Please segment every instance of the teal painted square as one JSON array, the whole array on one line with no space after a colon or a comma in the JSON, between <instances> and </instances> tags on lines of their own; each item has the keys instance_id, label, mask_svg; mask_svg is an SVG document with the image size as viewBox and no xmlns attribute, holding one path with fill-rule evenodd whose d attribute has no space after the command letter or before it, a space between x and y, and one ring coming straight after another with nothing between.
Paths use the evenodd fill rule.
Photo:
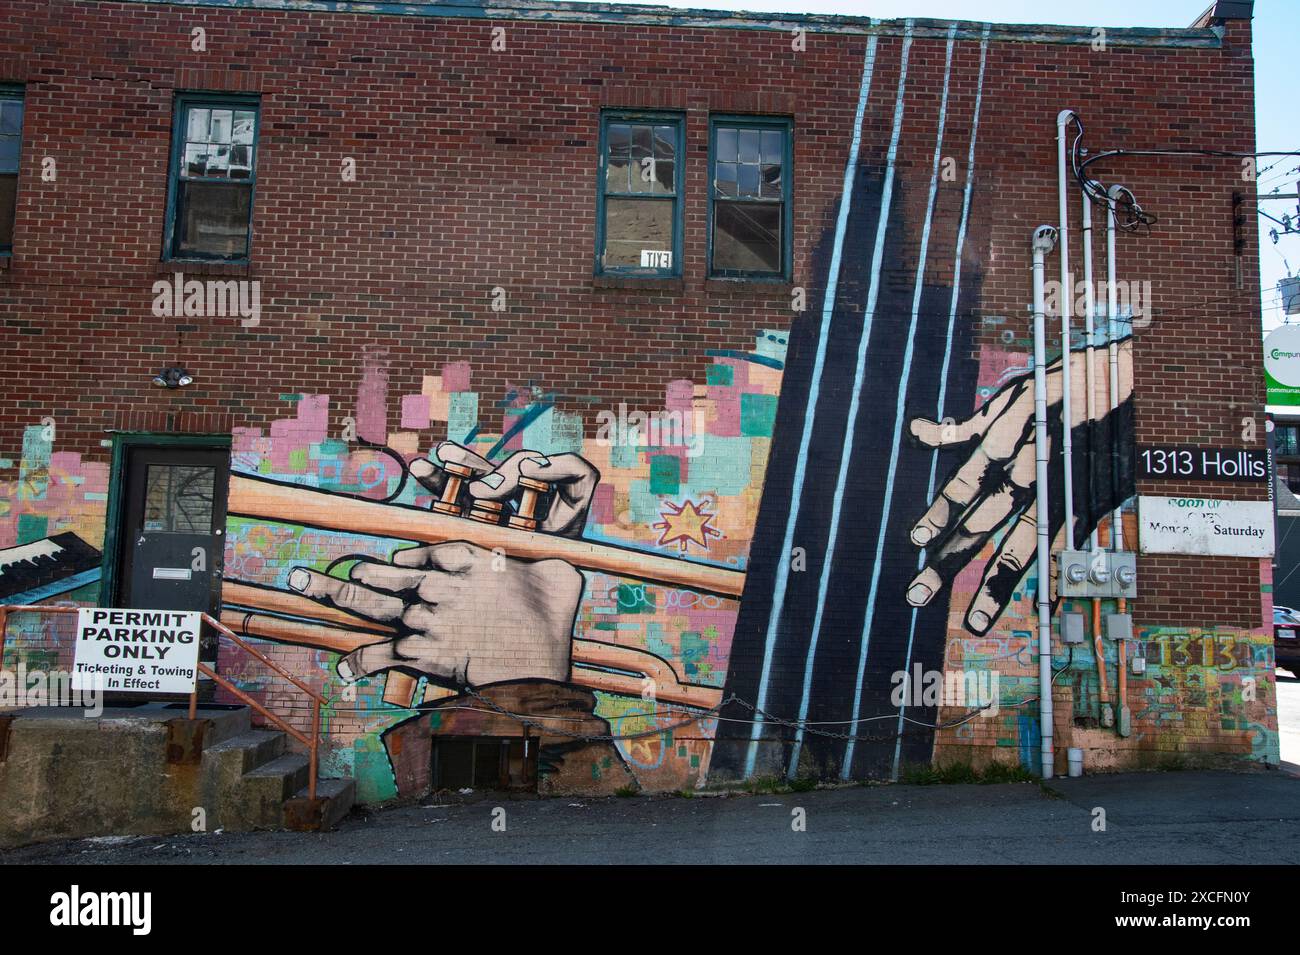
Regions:
<instances>
[{"instance_id":1,"label":"teal painted square","mask_svg":"<svg viewBox=\"0 0 1300 955\"><path fill-rule=\"evenodd\" d=\"M713 364L706 369L706 384L712 386L732 386L734 382L734 367L727 364Z\"/></svg>"},{"instance_id":2,"label":"teal painted square","mask_svg":"<svg viewBox=\"0 0 1300 955\"><path fill-rule=\"evenodd\" d=\"M48 536L48 517L29 514L21 514L18 521L18 544L24 544L40 540Z\"/></svg>"},{"instance_id":3,"label":"teal painted square","mask_svg":"<svg viewBox=\"0 0 1300 955\"><path fill-rule=\"evenodd\" d=\"M697 494L711 491L724 495L734 495L742 493L752 480L752 439L748 436L720 436L705 433L702 443L702 453L691 459L688 484L690 492Z\"/></svg>"},{"instance_id":4,"label":"teal painted square","mask_svg":"<svg viewBox=\"0 0 1300 955\"><path fill-rule=\"evenodd\" d=\"M675 495L679 492L680 486L681 461L679 457L672 455L652 455L649 460L650 466L650 493L655 494Z\"/></svg>"},{"instance_id":5,"label":"teal painted square","mask_svg":"<svg viewBox=\"0 0 1300 955\"><path fill-rule=\"evenodd\" d=\"M777 397L772 395L748 393L742 393L741 398L741 410L740 419L742 435L769 437L773 434L777 404Z\"/></svg>"}]
</instances>

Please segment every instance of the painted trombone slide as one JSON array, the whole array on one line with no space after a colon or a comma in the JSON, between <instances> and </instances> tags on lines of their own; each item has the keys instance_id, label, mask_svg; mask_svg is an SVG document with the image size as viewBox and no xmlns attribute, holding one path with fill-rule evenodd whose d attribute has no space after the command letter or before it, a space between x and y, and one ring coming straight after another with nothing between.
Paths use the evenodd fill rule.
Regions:
<instances>
[{"instance_id":1,"label":"painted trombone slide","mask_svg":"<svg viewBox=\"0 0 1300 955\"><path fill-rule=\"evenodd\" d=\"M393 628L285 591L228 580L223 586L221 622L240 634L346 654L362 647L392 639L398 634ZM665 702L706 709L715 707L721 700L722 689L683 682L669 663L651 652L636 648L579 638L572 641L571 682L594 689L631 696L641 695L646 677L653 681L656 698ZM400 671L388 671L384 700L400 707L409 705L418 681L414 676Z\"/></svg>"}]
</instances>

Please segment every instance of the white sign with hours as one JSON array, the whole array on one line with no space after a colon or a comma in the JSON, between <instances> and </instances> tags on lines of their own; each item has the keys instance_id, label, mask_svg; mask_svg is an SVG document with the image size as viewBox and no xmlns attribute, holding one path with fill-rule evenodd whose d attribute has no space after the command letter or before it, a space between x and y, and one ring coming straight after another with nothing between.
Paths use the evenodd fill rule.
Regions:
<instances>
[{"instance_id":1,"label":"white sign with hours","mask_svg":"<svg viewBox=\"0 0 1300 955\"><path fill-rule=\"evenodd\" d=\"M1141 552L1148 554L1180 554L1213 556L1272 557L1274 548L1273 505L1267 501L1234 501L1187 497L1140 496L1138 500L1139 542Z\"/></svg>"}]
</instances>

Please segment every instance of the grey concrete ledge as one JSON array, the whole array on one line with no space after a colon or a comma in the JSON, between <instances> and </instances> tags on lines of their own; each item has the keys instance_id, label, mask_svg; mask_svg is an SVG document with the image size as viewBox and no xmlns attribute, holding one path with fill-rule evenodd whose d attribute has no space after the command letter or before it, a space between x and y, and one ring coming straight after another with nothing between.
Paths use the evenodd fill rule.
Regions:
<instances>
[{"instance_id":1,"label":"grey concrete ledge","mask_svg":"<svg viewBox=\"0 0 1300 955\"><path fill-rule=\"evenodd\" d=\"M486 0L476 3L463 0L430 0L426 2L351 2L347 0L150 0L119 0L119 2L156 5L437 18L558 23L632 25L700 29L734 29L785 32L801 30L816 34L897 36L904 33L906 21L835 15L771 14L670 8L635 4L578 4L546 0ZM918 38L946 38L954 23L956 39L979 40L987 33L990 41L1090 45L1097 40L1094 30L1105 25L1069 26L1046 24L985 24L980 22L913 19L913 35ZM1107 47L1136 47L1218 49L1222 44L1220 32L1212 28L1104 28Z\"/></svg>"}]
</instances>

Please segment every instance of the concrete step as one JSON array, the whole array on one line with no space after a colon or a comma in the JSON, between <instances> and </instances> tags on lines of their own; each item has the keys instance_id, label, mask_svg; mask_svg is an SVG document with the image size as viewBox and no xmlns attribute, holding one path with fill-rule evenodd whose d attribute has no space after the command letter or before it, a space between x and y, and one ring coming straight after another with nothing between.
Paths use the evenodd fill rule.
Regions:
<instances>
[{"instance_id":1,"label":"concrete step","mask_svg":"<svg viewBox=\"0 0 1300 955\"><path fill-rule=\"evenodd\" d=\"M212 707L199 704L196 713L197 718L209 720L212 724L205 736L205 747L220 743L248 732L251 728L251 709L247 707L240 707L236 709L226 709L222 707ZM185 708L178 711L180 716L187 717L188 713Z\"/></svg>"},{"instance_id":2,"label":"concrete step","mask_svg":"<svg viewBox=\"0 0 1300 955\"><path fill-rule=\"evenodd\" d=\"M287 799L307 783L309 763L306 756L294 753L283 753L245 772L233 785L222 786L216 793L216 825L230 831L246 831L256 829L279 829L285 826L285 804Z\"/></svg>"},{"instance_id":3,"label":"concrete step","mask_svg":"<svg viewBox=\"0 0 1300 955\"><path fill-rule=\"evenodd\" d=\"M156 702L135 707L107 707L97 719L88 719L81 708L38 707L4 713L5 748L0 757L0 847L54 839L109 835L188 833L201 808L207 831L300 828L320 829L332 827L351 809L357 789L352 779L319 780L317 798L307 800L308 756L288 751L288 737L280 731L251 727L249 709L199 709L200 726L189 722L186 709Z\"/></svg>"},{"instance_id":4,"label":"concrete step","mask_svg":"<svg viewBox=\"0 0 1300 955\"><path fill-rule=\"evenodd\" d=\"M295 753L286 753L244 774L243 780L246 788L258 787L277 795L278 801L282 803L307 784L309 772L309 760L306 755Z\"/></svg>"},{"instance_id":5,"label":"concrete step","mask_svg":"<svg viewBox=\"0 0 1300 955\"><path fill-rule=\"evenodd\" d=\"M323 831L334 828L348 813L354 804L356 793L356 780L349 778L318 779L315 801L311 799L305 786L292 798L284 803L285 824L287 828L302 831Z\"/></svg>"},{"instance_id":6,"label":"concrete step","mask_svg":"<svg viewBox=\"0 0 1300 955\"><path fill-rule=\"evenodd\" d=\"M199 703L196 709L196 718L210 723L203 736L205 746L216 744L247 732L251 727L251 708L244 706L232 707L210 703ZM188 703L173 703L151 702L124 712L133 712L135 716L156 715L161 719L188 719Z\"/></svg>"},{"instance_id":7,"label":"concrete step","mask_svg":"<svg viewBox=\"0 0 1300 955\"><path fill-rule=\"evenodd\" d=\"M285 734L278 731L257 729L248 731L211 746L205 746L203 757L204 773L215 778L220 782L228 785L235 784L247 773L281 756L285 750Z\"/></svg>"}]
</instances>

